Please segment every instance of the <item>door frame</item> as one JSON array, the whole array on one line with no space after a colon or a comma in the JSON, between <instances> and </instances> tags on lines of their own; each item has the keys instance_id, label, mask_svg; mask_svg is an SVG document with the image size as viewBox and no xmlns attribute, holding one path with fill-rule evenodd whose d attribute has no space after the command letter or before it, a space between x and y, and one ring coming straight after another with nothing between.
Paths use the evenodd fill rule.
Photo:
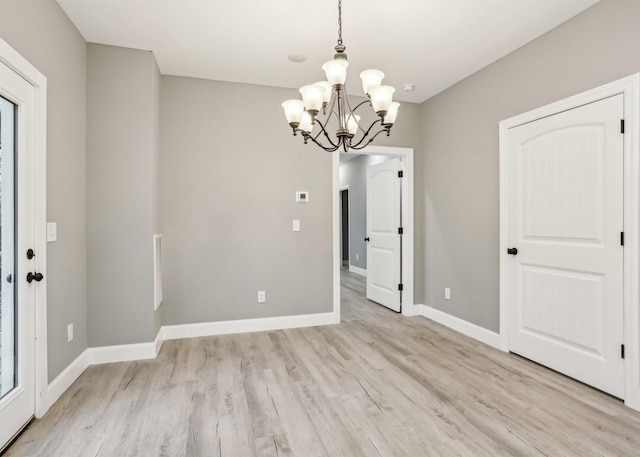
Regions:
<instances>
[{"instance_id":1,"label":"door frame","mask_svg":"<svg viewBox=\"0 0 640 457\"><path fill-rule=\"evenodd\" d=\"M508 262L508 238L509 204L508 193L509 179L508 175L509 161L507 136L509 129L613 96L623 94L625 127L624 142L624 175L623 198L625 239L623 269L623 342L625 346L624 401L626 405L636 410L640 410L640 266L640 135L638 127L640 120L640 73L639 73L502 121L499 125L500 201L500 348L508 352L509 285Z\"/></svg>"},{"instance_id":2,"label":"door frame","mask_svg":"<svg viewBox=\"0 0 640 457\"><path fill-rule=\"evenodd\" d=\"M37 254L37 270L43 274L46 279L38 284L35 294L35 375L35 416L39 418L46 412L47 406L46 398L48 383L47 326L47 256L46 231L46 140L47 118L47 79L32 65L0 37L0 61L19 75L35 88L35 129L34 133L35 183L35 244L34 249Z\"/></svg>"},{"instance_id":3,"label":"door frame","mask_svg":"<svg viewBox=\"0 0 640 457\"><path fill-rule=\"evenodd\" d=\"M369 146L357 152L359 154L370 154L390 156L397 156L401 158L404 173L402 189L402 223L404 229L402 247L402 260L403 282L404 288L402 298L402 314L406 316L415 316L414 299L414 148L376 146ZM340 242L340 219L339 214L340 206L339 151L334 151L332 156L333 166L333 184L332 188L333 200L333 309L334 323L340 323L341 315L340 282L341 249Z\"/></svg>"}]
</instances>

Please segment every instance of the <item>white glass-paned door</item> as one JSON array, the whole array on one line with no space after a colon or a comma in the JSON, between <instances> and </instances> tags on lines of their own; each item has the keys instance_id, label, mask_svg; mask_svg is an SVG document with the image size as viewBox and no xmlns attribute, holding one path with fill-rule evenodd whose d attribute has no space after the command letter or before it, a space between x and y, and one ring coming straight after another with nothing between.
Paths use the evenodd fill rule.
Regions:
<instances>
[{"instance_id":1,"label":"white glass-paned door","mask_svg":"<svg viewBox=\"0 0 640 457\"><path fill-rule=\"evenodd\" d=\"M33 278L38 271L37 258L26 253L35 246L35 136L36 127L35 112L36 89L30 83L4 63L0 62L0 355L0 452L35 414L35 303L38 280Z\"/></svg>"},{"instance_id":2,"label":"white glass-paned door","mask_svg":"<svg viewBox=\"0 0 640 457\"><path fill-rule=\"evenodd\" d=\"M15 224L14 215L14 168L15 146L15 119L16 105L0 96L0 398L4 397L17 386L16 354L17 320L14 286L14 259L15 243L14 228Z\"/></svg>"}]
</instances>

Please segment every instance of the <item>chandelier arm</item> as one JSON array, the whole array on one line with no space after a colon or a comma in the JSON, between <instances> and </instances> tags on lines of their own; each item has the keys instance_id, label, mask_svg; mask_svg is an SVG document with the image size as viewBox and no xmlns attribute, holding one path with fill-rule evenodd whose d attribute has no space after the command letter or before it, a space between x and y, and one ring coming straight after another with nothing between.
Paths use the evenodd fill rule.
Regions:
<instances>
[{"instance_id":1,"label":"chandelier arm","mask_svg":"<svg viewBox=\"0 0 640 457\"><path fill-rule=\"evenodd\" d=\"M364 149L366 147L372 142L374 141L377 136L384 132L386 132L388 137L389 135L389 129L385 128L384 128L380 130L368 140L365 144L361 145L360 144L364 141L365 137L362 138L355 146L351 146L351 149L358 150Z\"/></svg>"},{"instance_id":2,"label":"chandelier arm","mask_svg":"<svg viewBox=\"0 0 640 457\"><path fill-rule=\"evenodd\" d=\"M362 105L366 104L370 104L370 100L368 99L367 99L358 104L352 111L354 114Z\"/></svg>"},{"instance_id":3,"label":"chandelier arm","mask_svg":"<svg viewBox=\"0 0 640 457\"><path fill-rule=\"evenodd\" d=\"M309 135L306 135L306 138L310 139L317 145L323 149L328 152L333 152L337 150L340 146L340 143L337 145L330 141L332 145L332 147L328 147L324 145L315 138Z\"/></svg>"},{"instance_id":4,"label":"chandelier arm","mask_svg":"<svg viewBox=\"0 0 640 457\"><path fill-rule=\"evenodd\" d=\"M329 135L324 126L320 120L316 119L315 122L319 124L321 129L321 130L315 137L309 136L312 140L318 144L320 144L316 141L320 134L323 133L326 138L332 146L333 147L338 148L340 143L339 140L337 145L332 141Z\"/></svg>"},{"instance_id":5,"label":"chandelier arm","mask_svg":"<svg viewBox=\"0 0 640 457\"><path fill-rule=\"evenodd\" d=\"M351 115L356 123L357 126L360 131L364 133L365 131L355 115L355 113L362 105L366 103L370 103L370 101L366 100L360 103L353 109L351 107L347 92L345 87L345 97L346 103ZM371 128L370 126L369 131Z\"/></svg>"},{"instance_id":6,"label":"chandelier arm","mask_svg":"<svg viewBox=\"0 0 640 457\"><path fill-rule=\"evenodd\" d=\"M364 132L363 136L360 139L352 148L357 148L368 136L372 130L376 125L377 124L382 122L381 119L378 119L372 123L366 131L363 130ZM373 137L377 136L377 134Z\"/></svg>"},{"instance_id":7,"label":"chandelier arm","mask_svg":"<svg viewBox=\"0 0 640 457\"><path fill-rule=\"evenodd\" d=\"M330 106L329 111L331 116L331 113L335 114L334 109L337 99L336 91L332 89L331 94L329 106Z\"/></svg>"}]
</instances>

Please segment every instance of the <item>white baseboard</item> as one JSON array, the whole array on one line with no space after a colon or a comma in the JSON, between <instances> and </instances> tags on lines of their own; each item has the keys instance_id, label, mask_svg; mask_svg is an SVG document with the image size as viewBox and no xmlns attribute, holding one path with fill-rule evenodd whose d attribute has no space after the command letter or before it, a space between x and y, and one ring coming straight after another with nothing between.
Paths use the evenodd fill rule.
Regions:
<instances>
[{"instance_id":1,"label":"white baseboard","mask_svg":"<svg viewBox=\"0 0 640 457\"><path fill-rule=\"evenodd\" d=\"M82 353L55 378L47 387L45 392L41 393L42 400L36 413L37 417L41 418L49 409L64 393L86 369L90 365L89 360L89 348Z\"/></svg>"},{"instance_id":2,"label":"white baseboard","mask_svg":"<svg viewBox=\"0 0 640 457\"><path fill-rule=\"evenodd\" d=\"M414 315L423 316L434 321L495 348L502 350L501 343L501 339L499 334L479 326L426 305L418 304L414 306Z\"/></svg>"},{"instance_id":3,"label":"white baseboard","mask_svg":"<svg viewBox=\"0 0 640 457\"><path fill-rule=\"evenodd\" d=\"M367 277L367 270L355 266L350 264L349 267L349 271L360 275L366 277Z\"/></svg>"},{"instance_id":4,"label":"white baseboard","mask_svg":"<svg viewBox=\"0 0 640 457\"><path fill-rule=\"evenodd\" d=\"M161 327L153 342L112 346L88 348L58 375L47 387L46 391L41 394L42 400L39 404L37 414L38 418L42 417L50 408L85 370L90 365L150 359L156 358L165 340L240 333L329 325L339 323L339 316L333 312L327 313L240 320L194 324L167 326Z\"/></svg>"},{"instance_id":5,"label":"white baseboard","mask_svg":"<svg viewBox=\"0 0 640 457\"><path fill-rule=\"evenodd\" d=\"M109 363L121 362L139 360L152 359L156 357L154 341L148 343L144 343L88 348L90 365Z\"/></svg>"},{"instance_id":6,"label":"white baseboard","mask_svg":"<svg viewBox=\"0 0 640 457\"><path fill-rule=\"evenodd\" d=\"M333 312L326 313L292 316L275 317L239 320L177 325L164 326L162 329L164 339L167 340L241 333L266 331L337 324L339 320Z\"/></svg>"},{"instance_id":7,"label":"white baseboard","mask_svg":"<svg viewBox=\"0 0 640 457\"><path fill-rule=\"evenodd\" d=\"M164 341L164 327L161 327L158 332L155 339L154 343L155 357L157 357L158 353L159 353L161 348Z\"/></svg>"}]
</instances>

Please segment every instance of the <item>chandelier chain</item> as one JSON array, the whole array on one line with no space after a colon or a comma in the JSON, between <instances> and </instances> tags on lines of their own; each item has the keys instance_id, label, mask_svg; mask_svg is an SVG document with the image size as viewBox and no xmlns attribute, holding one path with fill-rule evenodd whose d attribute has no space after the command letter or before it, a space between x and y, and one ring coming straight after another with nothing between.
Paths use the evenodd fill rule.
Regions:
<instances>
[{"instance_id":1,"label":"chandelier chain","mask_svg":"<svg viewBox=\"0 0 640 457\"><path fill-rule=\"evenodd\" d=\"M341 45L343 44L342 35L342 1L340 0L338 2L338 44Z\"/></svg>"}]
</instances>

